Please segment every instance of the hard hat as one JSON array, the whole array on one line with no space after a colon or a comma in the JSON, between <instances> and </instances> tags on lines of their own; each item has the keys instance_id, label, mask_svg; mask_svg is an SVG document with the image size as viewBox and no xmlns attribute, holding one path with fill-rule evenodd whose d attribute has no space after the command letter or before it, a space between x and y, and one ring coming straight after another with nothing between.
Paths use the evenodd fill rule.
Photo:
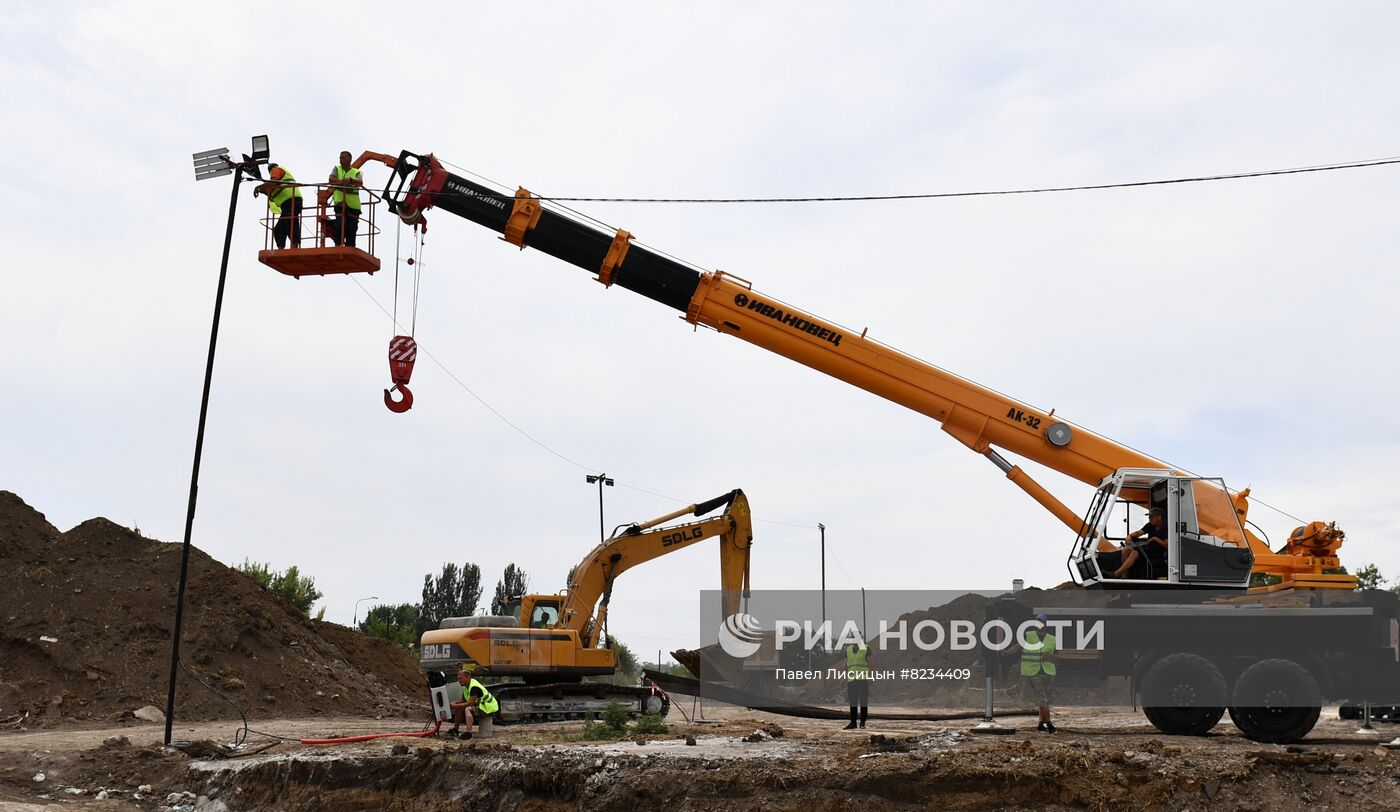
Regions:
<instances>
[{"instance_id":1,"label":"hard hat","mask_svg":"<svg viewBox=\"0 0 1400 812\"><path fill-rule=\"evenodd\" d=\"M1034 619L1043 623L1048 621L1048 616L1043 613L1037 613Z\"/></svg>"},{"instance_id":2,"label":"hard hat","mask_svg":"<svg viewBox=\"0 0 1400 812\"><path fill-rule=\"evenodd\" d=\"M275 166L270 169L269 176L272 179L280 179L284 177L287 172L279 166Z\"/></svg>"}]
</instances>

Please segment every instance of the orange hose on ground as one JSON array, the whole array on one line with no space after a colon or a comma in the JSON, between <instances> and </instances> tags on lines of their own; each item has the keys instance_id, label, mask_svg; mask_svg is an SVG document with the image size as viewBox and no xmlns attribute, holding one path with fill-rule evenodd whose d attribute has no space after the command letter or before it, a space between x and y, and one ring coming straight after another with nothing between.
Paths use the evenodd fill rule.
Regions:
<instances>
[{"instance_id":1,"label":"orange hose on ground","mask_svg":"<svg viewBox=\"0 0 1400 812\"><path fill-rule=\"evenodd\" d=\"M443 720L437 720L435 725L430 729L418 732L404 732L369 734L358 736L323 739L300 739L299 743L307 745L328 745L360 742L383 738L398 737L414 737L419 738L436 734L441 726Z\"/></svg>"}]
</instances>

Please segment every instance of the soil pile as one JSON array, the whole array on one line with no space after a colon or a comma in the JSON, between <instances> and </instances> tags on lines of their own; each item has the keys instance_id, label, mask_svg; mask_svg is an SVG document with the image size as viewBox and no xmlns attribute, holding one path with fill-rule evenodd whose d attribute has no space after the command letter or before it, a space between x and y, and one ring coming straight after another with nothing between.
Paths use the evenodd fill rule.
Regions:
<instances>
[{"instance_id":1,"label":"soil pile","mask_svg":"<svg viewBox=\"0 0 1400 812\"><path fill-rule=\"evenodd\" d=\"M117 720L148 704L164 709L181 546L149 539L103 518L94 518L62 533L15 494L0 490L0 570L5 576L0 594L0 722L28 713L25 726L52 726L66 719ZM319 715L427 715L424 683L409 652L339 625L305 618L295 607L195 548L191 550L180 656L189 673L221 691L253 717ZM236 710L183 672L177 684L176 719L187 721L238 718Z\"/></svg>"}]
</instances>

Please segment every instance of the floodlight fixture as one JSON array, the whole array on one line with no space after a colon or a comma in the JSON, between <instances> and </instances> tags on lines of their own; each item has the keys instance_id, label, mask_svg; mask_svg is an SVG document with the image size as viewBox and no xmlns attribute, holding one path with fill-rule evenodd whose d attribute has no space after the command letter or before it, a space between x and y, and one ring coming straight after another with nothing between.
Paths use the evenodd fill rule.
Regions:
<instances>
[{"instance_id":1,"label":"floodlight fixture","mask_svg":"<svg viewBox=\"0 0 1400 812\"><path fill-rule=\"evenodd\" d=\"M193 154L193 163L196 181L233 174L235 164L227 157L229 152L226 147L198 152Z\"/></svg>"},{"instance_id":2,"label":"floodlight fixture","mask_svg":"<svg viewBox=\"0 0 1400 812\"><path fill-rule=\"evenodd\" d=\"M253 161L262 162L268 160L270 156L270 150L269 139L267 135L260 135L251 137L252 147L252 152L251 157Z\"/></svg>"}]
</instances>

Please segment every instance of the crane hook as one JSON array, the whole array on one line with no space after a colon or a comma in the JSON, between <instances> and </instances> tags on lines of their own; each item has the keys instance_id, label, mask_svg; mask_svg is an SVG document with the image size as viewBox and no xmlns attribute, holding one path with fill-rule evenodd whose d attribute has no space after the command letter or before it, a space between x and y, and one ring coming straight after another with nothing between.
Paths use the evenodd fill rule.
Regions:
<instances>
[{"instance_id":1,"label":"crane hook","mask_svg":"<svg viewBox=\"0 0 1400 812\"><path fill-rule=\"evenodd\" d=\"M393 385L392 389L384 389L384 401L387 408L396 413L406 412L412 407L413 396L408 387L416 358L416 341L410 336L395 336L390 343L388 357ZM392 395L393 390L401 393L402 399L396 402Z\"/></svg>"},{"instance_id":2,"label":"crane hook","mask_svg":"<svg viewBox=\"0 0 1400 812\"><path fill-rule=\"evenodd\" d=\"M413 404L413 395L406 385L402 384L395 384L391 389L384 389L384 403L389 410L396 413L403 413L409 410ZM395 401L392 394L395 391L401 392L402 400Z\"/></svg>"}]
</instances>

